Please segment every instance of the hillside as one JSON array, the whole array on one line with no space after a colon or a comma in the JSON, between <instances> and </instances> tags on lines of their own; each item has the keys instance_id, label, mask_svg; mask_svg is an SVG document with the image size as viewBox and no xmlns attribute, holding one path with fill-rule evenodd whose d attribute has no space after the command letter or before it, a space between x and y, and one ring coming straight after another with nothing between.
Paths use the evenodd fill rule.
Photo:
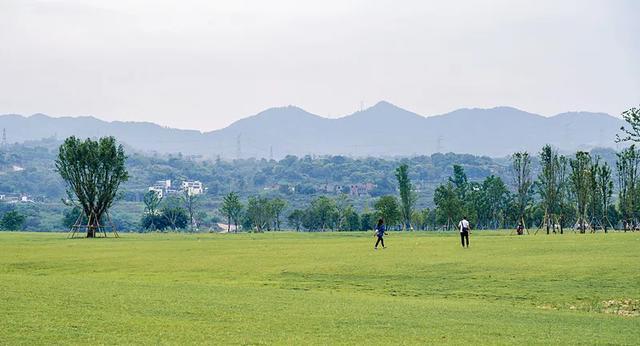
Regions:
<instances>
[{"instance_id":1,"label":"hillside","mask_svg":"<svg viewBox=\"0 0 640 346\"><path fill-rule=\"evenodd\" d=\"M281 158L289 154L298 155L397 156L406 156L450 152L503 157L521 149L535 152L546 143L569 153L579 149L589 150L595 147L615 147L613 140L624 121L603 113L575 112L546 117L509 107L499 107L488 109L460 109L446 114L425 117L383 101L367 109L336 119L324 118L293 106L273 108L240 120L223 129L207 132L173 129L146 122L107 122L91 117L51 117L41 114L26 117L18 115L0 115L0 128L6 129L9 143L22 142L50 137L63 138L72 135L86 137L113 135L131 147L144 152L173 153L229 158Z\"/></svg>"}]
</instances>

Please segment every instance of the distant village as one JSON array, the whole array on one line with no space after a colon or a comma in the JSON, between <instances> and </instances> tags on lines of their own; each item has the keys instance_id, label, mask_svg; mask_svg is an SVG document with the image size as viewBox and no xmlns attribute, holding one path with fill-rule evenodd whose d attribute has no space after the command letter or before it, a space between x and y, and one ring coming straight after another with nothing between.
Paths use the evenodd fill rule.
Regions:
<instances>
[{"instance_id":1,"label":"distant village","mask_svg":"<svg viewBox=\"0 0 640 346\"><path fill-rule=\"evenodd\" d=\"M169 179L165 180L160 180L155 182L152 186L148 187L148 191L152 191L156 193L159 198L174 194L180 194L185 192L189 195L200 195L205 193L206 189L200 181L183 181L180 185L174 186L172 184L172 180Z\"/></svg>"},{"instance_id":2,"label":"distant village","mask_svg":"<svg viewBox=\"0 0 640 346\"><path fill-rule=\"evenodd\" d=\"M170 179L156 181L153 185L148 187L148 191L153 191L161 198L173 194L180 194L187 191L189 195L197 195L206 194L207 188L199 181L183 181L178 185L174 185ZM359 197L369 195L376 185L372 183L362 183L345 185L328 183L314 185L316 192L328 194L347 194L353 197ZM296 193L296 187L292 185L282 184L274 184L262 188L266 191L276 191L290 193Z\"/></svg>"},{"instance_id":3,"label":"distant village","mask_svg":"<svg viewBox=\"0 0 640 346\"><path fill-rule=\"evenodd\" d=\"M330 194L347 194L353 197L357 197L369 195L372 190L377 186L372 183L362 183L345 185L328 183L324 183L322 184L318 184L314 186L316 192ZM293 193L297 192L295 186L283 184L275 184L263 188L267 191L271 190L276 191Z\"/></svg>"}]
</instances>

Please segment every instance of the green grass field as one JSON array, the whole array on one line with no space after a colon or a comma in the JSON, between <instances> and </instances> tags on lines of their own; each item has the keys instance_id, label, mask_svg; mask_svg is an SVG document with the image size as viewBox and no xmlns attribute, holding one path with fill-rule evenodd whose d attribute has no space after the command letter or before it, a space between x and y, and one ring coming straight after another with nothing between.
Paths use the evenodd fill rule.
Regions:
<instances>
[{"instance_id":1,"label":"green grass field","mask_svg":"<svg viewBox=\"0 0 640 346\"><path fill-rule=\"evenodd\" d=\"M640 305L640 233L542 235L517 237L495 232L474 232L469 250L460 249L456 234L392 233L386 238L388 249L374 251L371 233L167 234L125 235L120 239L65 239L66 234L0 233L0 344L361 344L420 344L431 343L472 344L640 344Z\"/></svg>"}]
</instances>

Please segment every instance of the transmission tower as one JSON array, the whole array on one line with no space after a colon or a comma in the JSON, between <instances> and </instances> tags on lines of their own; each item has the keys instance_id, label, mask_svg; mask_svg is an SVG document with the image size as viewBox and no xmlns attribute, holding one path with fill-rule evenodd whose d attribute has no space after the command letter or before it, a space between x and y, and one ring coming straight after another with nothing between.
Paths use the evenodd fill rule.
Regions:
<instances>
[{"instance_id":1,"label":"transmission tower","mask_svg":"<svg viewBox=\"0 0 640 346\"><path fill-rule=\"evenodd\" d=\"M270 149L270 160L273 160L273 147L271 144Z\"/></svg>"},{"instance_id":2,"label":"transmission tower","mask_svg":"<svg viewBox=\"0 0 640 346\"><path fill-rule=\"evenodd\" d=\"M6 128L3 128L2 135L2 139L1 146L3 147L7 146L7 145Z\"/></svg>"}]
</instances>

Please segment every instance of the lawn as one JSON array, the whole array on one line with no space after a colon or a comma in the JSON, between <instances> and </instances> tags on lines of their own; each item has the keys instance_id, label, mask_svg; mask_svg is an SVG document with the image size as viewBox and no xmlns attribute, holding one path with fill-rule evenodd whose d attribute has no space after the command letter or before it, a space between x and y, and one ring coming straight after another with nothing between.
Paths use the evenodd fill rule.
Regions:
<instances>
[{"instance_id":1,"label":"lawn","mask_svg":"<svg viewBox=\"0 0 640 346\"><path fill-rule=\"evenodd\" d=\"M392 233L386 238L388 249L374 251L372 233L280 233L258 234L123 234L121 239L65 239L65 233L0 233L0 344L413 344L440 343L463 344L640 344L640 269L640 232L630 233L511 236L498 232L474 232L470 249L461 249L456 234Z\"/></svg>"}]
</instances>

